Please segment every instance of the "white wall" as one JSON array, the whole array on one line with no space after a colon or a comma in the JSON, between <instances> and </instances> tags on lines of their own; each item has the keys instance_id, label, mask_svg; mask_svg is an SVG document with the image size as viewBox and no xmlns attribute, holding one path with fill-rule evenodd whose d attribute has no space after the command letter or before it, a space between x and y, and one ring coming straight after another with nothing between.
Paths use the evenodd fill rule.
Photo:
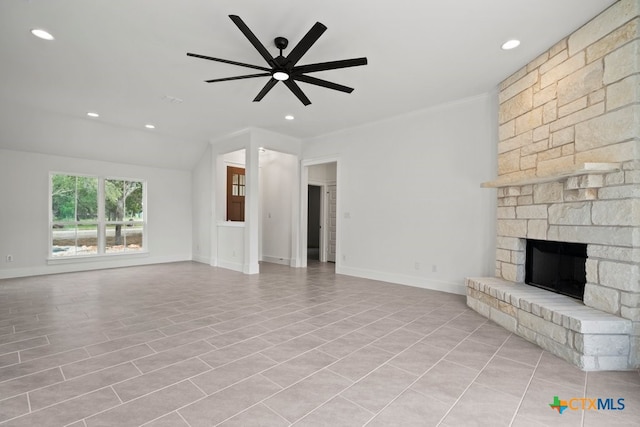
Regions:
<instances>
[{"instance_id":1,"label":"white wall","mask_svg":"<svg viewBox=\"0 0 640 427\"><path fill-rule=\"evenodd\" d=\"M260 173L261 229L260 237L261 247L261 260L289 265L292 257L292 216L294 195L298 188L297 181L297 156L271 151L266 151L260 155Z\"/></svg>"},{"instance_id":2,"label":"white wall","mask_svg":"<svg viewBox=\"0 0 640 427\"><path fill-rule=\"evenodd\" d=\"M198 163L196 165L191 174L193 194L192 201L193 241L192 251L194 260L200 262L209 264L211 261L211 243L210 239L211 229L213 195L212 184L211 149L209 146Z\"/></svg>"},{"instance_id":3,"label":"white wall","mask_svg":"<svg viewBox=\"0 0 640 427\"><path fill-rule=\"evenodd\" d=\"M336 271L340 273L460 293L464 293L463 277L494 275L495 190L481 189L479 184L496 176L496 115L495 94L488 94L317 138L305 142L303 157L305 161L330 157L338 158L338 249Z\"/></svg>"},{"instance_id":4,"label":"white wall","mask_svg":"<svg viewBox=\"0 0 640 427\"><path fill-rule=\"evenodd\" d=\"M337 165L334 161L330 163L327 163L309 166L308 169L308 182L318 184L335 184L336 182Z\"/></svg>"},{"instance_id":5,"label":"white wall","mask_svg":"<svg viewBox=\"0 0 640 427\"><path fill-rule=\"evenodd\" d=\"M0 150L0 278L145 264L163 262L190 260L192 256L191 172L81 159L7 150ZM89 262L47 264L49 249L48 213L49 205L49 175L50 171L132 178L145 180L147 184L148 255L136 255L109 257ZM6 254L13 254L14 262L6 262Z\"/></svg>"}]
</instances>

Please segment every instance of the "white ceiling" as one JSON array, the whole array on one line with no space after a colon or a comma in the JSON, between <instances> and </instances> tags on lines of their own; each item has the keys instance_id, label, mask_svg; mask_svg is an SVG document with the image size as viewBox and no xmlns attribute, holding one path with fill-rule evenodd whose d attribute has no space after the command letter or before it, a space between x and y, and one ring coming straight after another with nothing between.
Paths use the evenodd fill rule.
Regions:
<instances>
[{"instance_id":1,"label":"white ceiling","mask_svg":"<svg viewBox=\"0 0 640 427\"><path fill-rule=\"evenodd\" d=\"M202 153L207 141L247 127L258 127L303 139L491 91L502 80L612 4L613 0L392 0L270 0L0 0L0 147L117 161L114 151L128 149L125 162L190 169ZM321 62L367 56L368 66L321 72L313 76L356 88L352 95L299 83L313 104L305 107L280 83L260 103L251 102L268 79L262 78L207 84L204 80L258 72L247 68L187 57L190 52L264 66L264 61L227 15L238 14L275 57L274 37L282 35L291 41L285 56L317 20L329 28L298 64ZM31 36L31 28L45 28L57 38L50 43ZM519 38L523 44L514 51L501 51L500 44L510 38ZM99 111L100 119L86 118L86 111ZM169 103L164 96L180 98L183 103ZM144 123L155 123L157 130L144 130ZM294 121L283 120L286 113L296 116Z\"/></svg>"}]
</instances>

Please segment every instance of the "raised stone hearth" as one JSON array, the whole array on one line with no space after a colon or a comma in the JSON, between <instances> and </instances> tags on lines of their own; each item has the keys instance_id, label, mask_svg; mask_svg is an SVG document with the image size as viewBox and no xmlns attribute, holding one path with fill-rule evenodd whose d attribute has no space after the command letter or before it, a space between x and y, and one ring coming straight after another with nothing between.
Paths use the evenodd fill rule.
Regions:
<instances>
[{"instance_id":1,"label":"raised stone hearth","mask_svg":"<svg viewBox=\"0 0 640 427\"><path fill-rule=\"evenodd\" d=\"M585 370L621 370L628 369L628 362L632 324L629 320L588 307L573 298L553 293L534 287L507 281L497 278L468 278L466 282L468 289L468 305L480 313L512 332L522 336Z\"/></svg>"},{"instance_id":2,"label":"raised stone hearth","mask_svg":"<svg viewBox=\"0 0 640 427\"><path fill-rule=\"evenodd\" d=\"M498 177L482 186L497 189L497 229L496 278L468 279L468 300L469 306L512 331L586 370L635 369L640 368L640 0L620 0L501 83L499 95ZM525 285L525 238L587 244L586 280L583 302Z\"/></svg>"}]
</instances>

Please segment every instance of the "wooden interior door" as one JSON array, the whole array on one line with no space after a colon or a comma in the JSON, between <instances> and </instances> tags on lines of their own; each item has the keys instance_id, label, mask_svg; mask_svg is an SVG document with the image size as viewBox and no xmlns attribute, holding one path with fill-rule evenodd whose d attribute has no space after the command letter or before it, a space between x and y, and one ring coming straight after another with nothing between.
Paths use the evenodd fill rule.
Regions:
<instances>
[{"instance_id":1,"label":"wooden interior door","mask_svg":"<svg viewBox=\"0 0 640 427\"><path fill-rule=\"evenodd\" d=\"M227 221L244 221L245 215L245 186L246 182L245 177L245 169L237 167L227 166Z\"/></svg>"}]
</instances>

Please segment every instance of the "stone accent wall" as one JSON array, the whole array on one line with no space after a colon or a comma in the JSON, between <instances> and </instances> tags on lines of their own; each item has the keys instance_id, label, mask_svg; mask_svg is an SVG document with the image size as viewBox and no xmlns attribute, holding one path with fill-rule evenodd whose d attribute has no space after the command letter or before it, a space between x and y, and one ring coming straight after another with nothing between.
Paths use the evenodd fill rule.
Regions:
<instances>
[{"instance_id":1,"label":"stone accent wall","mask_svg":"<svg viewBox=\"0 0 640 427\"><path fill-rule=\"evenodd\" d=\"M568 37L561 41L500 84L499 104L498 176L515 180L535 176L545 176L568 170L586 162L625 162L639 159L640 71L640 0L621 0Z\"/></svg>"},{"instance_id":2,"label":"stone accent wall","mask_svg":"<svg viewBox=\"0 0 640 427\"><path fill-rule=\"evenodd\" d=\"M524 282L525 238L584 243L588 244L587 277L584 305L633 321L630 337L629 367L640 367L640 0L620 0L572 34L558 43L500 84L499 104L498 179L486 186L498 187L496 277L515 282ZM590 171L583 166L588 163L614 164L606 171Z\"/></svg>"}]
</instances>

